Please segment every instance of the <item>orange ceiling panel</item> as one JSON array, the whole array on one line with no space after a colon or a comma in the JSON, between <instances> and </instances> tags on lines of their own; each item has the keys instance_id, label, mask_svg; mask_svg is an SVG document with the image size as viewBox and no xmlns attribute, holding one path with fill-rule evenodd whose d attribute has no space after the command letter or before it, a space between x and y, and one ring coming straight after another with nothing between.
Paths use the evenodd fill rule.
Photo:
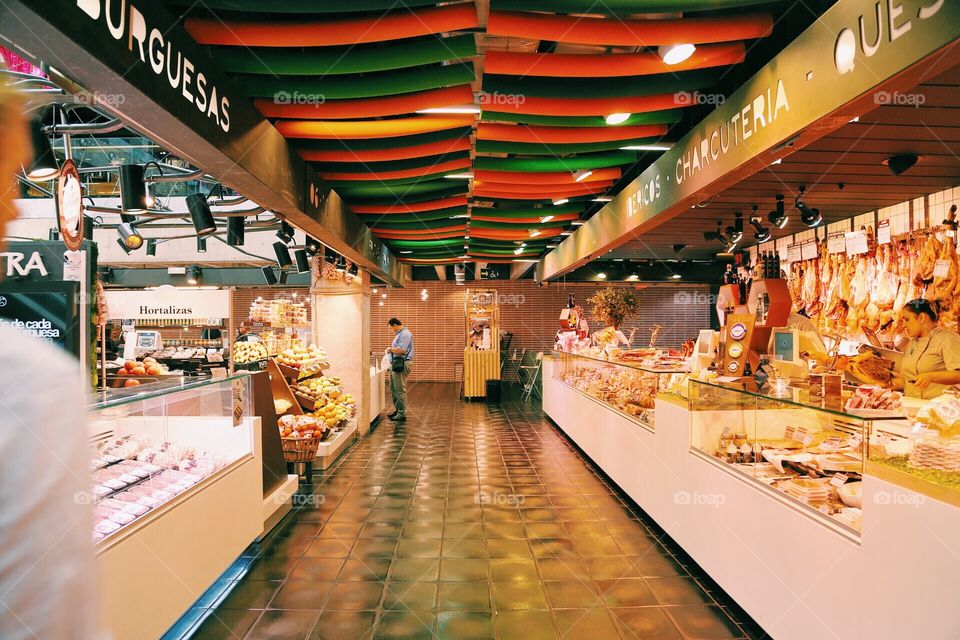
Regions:
<instances>
[{"instance_id":1,"label":"orange ceiling panel","mask_svg":"<svg viewBox=\"0 0 960 640\"><path fill-rule=\"evenodd\" d=\"M359 214L395 214L413 213L443 209L447 208L467 206L467 200L466 196L454 196L452 197L415 203L410 203L390 205L354 205L350 206L352 211Z\"/></svg>"},{"instance_id":2,"label":"orange ceiling panel","mask_svg":"<svg viewBox=\"0 0 960 640\"><path fill-rule=\"evenodd\" d=\"M572 172L518 172L506 171L474 170L474 176L476 181L484 183L520 183L544 185L549 184L563 185L578 184L619 179L622 171L617 167L609 167L611 168L595 169L589 177L579 183L575 181Z\"/></svg>"},{"instance_id":3,"label":"orange ceiling panel","mask_svg":"<svg viewBox=\"0 0 960 640\"><path fill-rule=\"evenodd\" d=\"M478 124L477 139L510 142L553 144L602 142L655 137L665 135L669 127L665 124L640 125L632 126L575 127L530 126L482 122Z\"/></svg>"},{"instance_id":4,"label":"orange ceiling panel","mask_svg":"<svg viewBox=\"0 0 960 640\"><path fill-rule=\"evenodd\" d=\"M443 141L385 149L355 150L314 150L302 149L298 152L304 160L315 162L371 162L397 160L431 156L454 152L469 151L472 143L468 137L462 137Z\"/></svg>"},{"instance_id":5,"label":"orange ceiling panel","mask_svg":"<svg viewBox=\"0 0 960 640\"><path fill-rule=\"evenodd\" d=\"M329 181L372 181L396 179L429 175L444 172L470 169L471 161L468 157L463 159L448 161L429 166L401 170L359 173L337 172L322 172L320 176Z\"/></svg>"},{"instance_id":6,"label":"orange ceiling panel","mask_svg":"<svg viewBox=\"0 0 960 640\"><path fill-rule=\"evenodd\" d=\"M427 115L400 119L347 121L282 120L276 123L277 130L287 138L333 139L366 139L403 136L452 129L471 125L475 120L474 114L458 114L456 115L432 116Z\"/></svg>"}]
</instances>

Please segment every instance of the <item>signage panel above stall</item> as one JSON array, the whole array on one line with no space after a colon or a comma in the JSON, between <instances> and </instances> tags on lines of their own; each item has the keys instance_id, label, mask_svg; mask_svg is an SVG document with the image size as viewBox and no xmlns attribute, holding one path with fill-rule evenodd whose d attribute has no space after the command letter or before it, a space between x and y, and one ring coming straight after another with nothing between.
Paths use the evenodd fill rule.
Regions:
<instances>
[{"instance_id":1,"label":"signage panel above stall","mask_svg":"<svg viewBox=\"0 0 960 640\"><path fill-rule=\"evenodd\" d=\"M159 319L188 320L196 318L222 318L230 316L230 290L203 290L175 289L169 290L157 289L155 290L120 291L106 291L106 300L110 319Z\"/></svg>"}]
</instances>

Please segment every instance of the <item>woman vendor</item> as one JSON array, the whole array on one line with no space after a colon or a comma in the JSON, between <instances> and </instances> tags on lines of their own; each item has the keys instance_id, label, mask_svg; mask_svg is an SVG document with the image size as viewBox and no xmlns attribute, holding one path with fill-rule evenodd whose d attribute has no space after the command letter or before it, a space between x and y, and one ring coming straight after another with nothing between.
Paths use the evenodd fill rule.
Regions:
<instances>
[{"instance_id":1,"label":"woman vendor","mask_svg":"<svg viewBox=\"0 0 960 640\"><path fill-rule=\"evenodd\" d=\"M960 335L939 326L939 311L937 303L923 299L916 299L906 303L901 312L905 332L910 339L905 349L898 376L894 378L894 387L903 388L907 397L932 398L941 394L949 385L960 384Z\"/></svg>"}]
</instances>

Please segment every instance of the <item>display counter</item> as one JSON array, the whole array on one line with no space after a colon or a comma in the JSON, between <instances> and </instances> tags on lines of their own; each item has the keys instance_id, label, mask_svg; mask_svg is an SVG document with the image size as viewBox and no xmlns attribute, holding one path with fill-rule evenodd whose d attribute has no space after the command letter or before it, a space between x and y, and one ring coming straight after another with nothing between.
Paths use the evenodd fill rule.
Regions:
<instances>
[{"instance_id":1,"label":"display counter","mask_svg":"<svg viewBox=\"0 0 960 640\"><path fill-rule=\"evenodd\" d=\"M92 487L86 498L93 504L94 528L103 623L113 638L159 638L215 581L264 530L259 418L250 414L250 387L247 375L230 378L120 390L88 407L92 448Z\"/></svg>"},{"instance_id":2,"label":"display counter","mask_svg":"<svg viewBox=\"0 0 960 640\"><path fill-rule=\"evenodd\" d=\"M960 585L960 557L957 553L960 509L945 495L952 476L909 468L910 454L903 453L910 444L914 463L937 464L910 425L913 421L863 417L797 400L766 397L713 383L690 382L689 402L665 393L655 399L654 429L638 428L635 419L560 380L565 364L559 357L545 357L543 411L626 493L664 529L768 633L779 640L797 638L956 638L960 630L960 614L952 604ZM875 474L873 470L884 465L897 473ZM880 442L886 455L883 462L877 450Z\"/></svg>"},{"instance_id":3,"label":"display counter","mask_svg":"<svg viewBox=\"0 0 960 640\"><path fill-rule=\"evenodd\" d=\"M379 362L375 356L371 357L370 372L370 389L368 402L369 404L369 417L371 425L378 421L386 407L386 374L385 370L379 366Z\"/></svg>"}]
</instances>

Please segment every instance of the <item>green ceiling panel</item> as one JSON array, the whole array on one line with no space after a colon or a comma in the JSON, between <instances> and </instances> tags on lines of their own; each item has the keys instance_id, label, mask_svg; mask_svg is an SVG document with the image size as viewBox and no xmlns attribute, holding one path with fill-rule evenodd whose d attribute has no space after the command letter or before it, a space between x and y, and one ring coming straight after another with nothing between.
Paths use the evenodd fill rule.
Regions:
<instances>
[{"instance_id":1,"label":"green ceiling panel","mask_svg":"<svg viewBox=\"0 0 960 640\"><path fill-rule=\"evenodd\" d=\"M576 171L580 169L591 169L629 164L634 163L637 159L637 153L628 151L619 151L614 152L591 154L566 158L503 158L475 157L474 162L474 168L483 170L547 172L560 171Z\"/></svg>"},{"instance_id":2,"label":"green ceiling panel","mask_svg":"<svg viewBox=\"0 0 960 640\"><path fill-rule=\"evenodd\" d=\"M632 97L670 93L700 89L712 86L717 82L719 75L715 69L690 71L640 76L605 78L580 78L534 77L495 75L483 75L483 92L526 96L531 97L586 98Z\"/></svg>"},{"instance_id":3,"label":"green ceiling panel","mask_svg":"<svg viewBox=\"0 0 960 640\"><path fill-rule=\"evenodd\" d=\"M559 215L575 213L580 213L583 209L583 207L571 205L562 205L558 206L551 206L540 208L497 208L473 207L473 216L481 216L507 218L521 218L542 217L546 215Z\"/></svg>"},{"instance_id":4,"label":"green ceiling panel","mask_svg":"<svg viewBox=\"0 0 960 640\"><path fill-rule=\"evenodd\" d=\"M390 219L371 225L371 228L375 230L417 230L436 229L457 226L465 226L467 219L445 219L429 221L413 222L395 222Z\"/></svg>"},{"instance_id":5,"label":"green ceiling panel","mask_svg":"<svg viewBox=\"0 0 960 640\"><path fill-rule=\"evenodd\" d=\"M474 80L474 69L472 63L458 64L447 65L426 65L399 71L392 71L361 75L338 76L331 78L295 76L276 78L262 75L244 74L234 76L235 81L247 96L271 98L280 93L297 93L322 97L327 100L361 98L394 95L469 83Z\"/></svg>"},{"instance_id":6,"label":"green ceiling panel","mask_svg":"<svg viewBox=\"0 0 960 640\"><path fill-rule=\"evenodd\" d=\"M362 139L301 139L297 141L297 148L316 150L336 150L341 149L364 150L372 150L389 149L412 146L453 139L468 138L472 132L472 127L466 127L443 130L419 134L386 138Z\"/></svg>"},{"instance_id":7,"label":"green ceiling panel","mask_svg":"<svg viewBox=\"0 0 960 640\"><path fill-rule=\"evenodd\" d=\"M406 196L445 191L450 188L450 181L442 179L417 184L405 185L385 186L376 182L372 184L363 184L353 183L349 186L342 186L334 190L343 198L349 200L353 198L393 196L401 199Z\"/></svg>"},{"instance_id":8,"label":"green ceiling panel","mask_svg":"<svg viewBox=\"0 0 960 640\"><path fill-rule=\"evenodd\" d=\"M271 48L219 47L213 49L212 54L226 72L272 75L332 75L366 73L411 67L476 56L476 45L473 33L447 38L434 37L426 40L399 40L385 46L370 46L301 48Z\"/></svg>"},{"instance_id":9,"label":"green ceiling panel","mask_svg":"<svg viewBox=\"0 0 960 640\"><path fill-rule=\"evenodd\" d=\"M409 7L436 6L439 0L353 0L348 4L326 0L285 0L278 2L259 0L204 0L200 3L196 0L166 0L167 4L189 8L198 7L218 11L239 11L255 13L340 14L348 12L377 11L384 11Z\"/></svg>"},{"instance_id":10,"label":"green ceiling panel","mask_svg":"<svg viewBox=\"0 0 960 640\"><path fill-rule=\"evenodd\" d=\"M535 155L558 156L580 153L614 150L630 145L651 144L657 142L659 138L653 137L590 143L551 144L508 142L481 140L476 141L476 152L481 153L504 153L518 155Z\"/></svg>"},{"instance_id":11,"label":"green ceiling panel","mask_svg":"<svg viewBox=\"0 0 960 640\"><path fill-rule=\"evenodd\" d=\"M607 126L603 116L556 116L508 113L484 110L481 115L481 120L486 121L515 122L525 124L533 124L551 126L589 127L600 127ZM679 122L683 115L683 108L679 108L632 114L630 118L619 126L628 126L650 124L668 124Z\"/></svg>"},{"instance_id":12,"label":"green ceiling panel","mask_svg":"<svg viewBox=\"0 0 960 640\"><path fill-rule=\"evenodd\" d=\"M605 0L601 3L594 0L491 0L490 6L491 10L506 11L538 11L556 13L602 13L621 16L639 13L660 13L691 12L735 8L770 3L777 0Z\"/></svg>"},{"instance_id":13,"label":"green ceiling panel","mask_svg":"<svg viewBox=\"0 0 960 640\"><path fill-rule=\"evenodd\" d=\"M374 225L382 221L393 223L394 222L409 222L457 219L452 216L466 215L468 211L467 207L452 207L435 211L428 211L411 214L359 214L361 218L369 225Z\"/></svg>"},{"instance_id":14,"label":"green ceiling panel","mask_svg":"<svg viewBox=\"0 0 960 640\"><path fill-rule=\"evenodd\" d=\"M518 230L527 227L531 229L538 228L545 228L564 227L569 225L569 221L552 221L544 223L509 223L478 221L471 221L471 228L497 229L510 230Z\"/></svg>"},{"instance_id":15,"label":"green ceiling panel","mask_svg":"<svg viewBox=\"0 0 960 640\"><path fill-rule=\"evenodd\" d=\"M457 238L430 240L386 240L393 246L406 249L429 248L464 246L464 237Z\"/></svg>"},{"instance_id":16,"label":"green ceiling panel","mask_svg":"<svg viewBox=\"0 0 960 640\"><path fill-rule=\"evenodd\" d=\"M317 162L310 163L318 172L372 173L419 168L434 166L440 163L461 159L469 158L470 151L458 152L400 160L373 162L345 162L341 163Z\"/></svg>"},{"instance_id":17,"label":"green ceiling panel","mask_svg":"<svg viewBox=\"0 0 960 640\"><path fill-rule=\"evenodd\" d=\"M440 191L408 195L400 198L394 197L360 197L344 198L354 203L375 206L390 206L400 204L412 204L436 200L458 195L464 195L468 192L466 184L457 186L445 191Z\"/></svg>"}]
</instances>

